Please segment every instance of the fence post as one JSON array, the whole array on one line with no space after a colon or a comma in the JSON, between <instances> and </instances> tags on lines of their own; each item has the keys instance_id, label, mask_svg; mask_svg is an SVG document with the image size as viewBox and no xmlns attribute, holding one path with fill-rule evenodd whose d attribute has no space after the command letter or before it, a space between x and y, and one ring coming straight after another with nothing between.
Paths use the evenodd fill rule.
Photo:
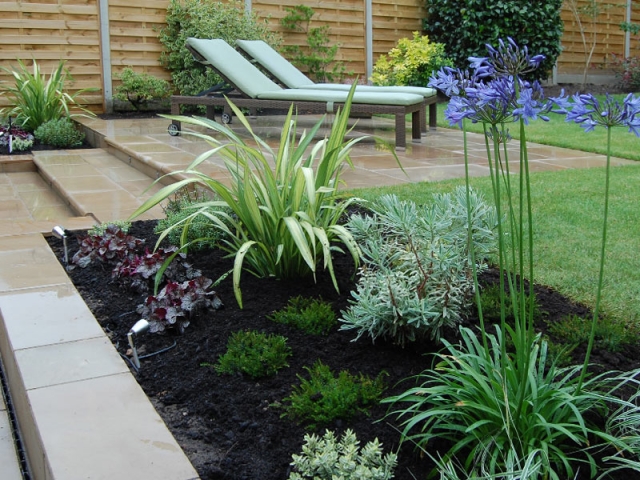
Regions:
<instances>
[{"instance_id":1,"label":"fence post","mask_svg":"<svg viewBox=\"0 0 640 480\"><path fill-rule=\"evenodd\" d=\"M100 32L100 41L101 59L103 83L103 102L105 113L113 113L113 92L111 62L111 51L109 21L109 5L108 0L97 0L99 4Z\"/></svg>"},{"instance_id":2,"label":"fence post","mask_svg":"<svg viewBox=\"0 0 640 480\"><path fill-rule=\"evenodd\" d=\"M365 66L366 82L369 83L372 76L373 64L373 13L372 0L365 0L365 16L364 20L365 24Z\"/></svg>"}]
</instances>

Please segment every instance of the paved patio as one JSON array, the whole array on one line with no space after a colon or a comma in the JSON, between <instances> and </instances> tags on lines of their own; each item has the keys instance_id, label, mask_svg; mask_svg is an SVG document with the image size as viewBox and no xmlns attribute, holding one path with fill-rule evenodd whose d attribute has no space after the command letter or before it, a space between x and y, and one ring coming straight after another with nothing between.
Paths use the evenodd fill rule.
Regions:
<instances>
[{"instance_id":1,"label":"paved patio","mask_svg":"<svg viewBox=\"0 0 640 480\"><path fill-rule=\"evenodd\" d=\"M155 179L187 166L195 157L210 147L202 141L188 135L172 137L167 134L168 119L159 118L142 120L82 119L92 141L101 149L37 152L34 157L16 156L0 159L0 349L34 479L123 478L187 480L198 476L93 317L42 237L58 224L70 230L87 228L95 223L127 218L159 185L145 191ZM360 143L351 151L355 168L344 172L346 189L456 178L464 174L462 137L459 131L441 129L428 132L421 143L410 144L397 155L405 171L400 170L393 157L370 141ZM531 171L541 171L605 166L605 157L583 152L531 144L529 150ZM13 448L5 405L0 399L0 462L3 480L22 479ZM470 135L470 174L480 176L489 174L482 136ZM371 134L393 139L392 120L360 119L352 135ZM257 132L271 143L277 142L283 117L262 117L250 120ZM200 170L223 181L228 177L220 158L211 158ZM299 128L312 126L318 117L300 117ZM159 218L164 214L159 207L148 212L143 218ZM613 165L638 163L614 158ZM516 159L518 146L516 141L510 146Z\"/></svg>"}]
</instances>

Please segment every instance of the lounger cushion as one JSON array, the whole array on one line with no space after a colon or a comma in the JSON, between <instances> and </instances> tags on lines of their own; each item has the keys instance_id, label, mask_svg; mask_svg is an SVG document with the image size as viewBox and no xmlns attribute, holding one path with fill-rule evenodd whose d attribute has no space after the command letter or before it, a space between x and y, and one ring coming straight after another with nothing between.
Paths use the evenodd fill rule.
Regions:
<instances>
[{"instance_id":1,"label":"lounger cushion","mask_svg":"<svg viewBox=\"0 0 640 480\"><path fill-rule=\"evenodd\" d=\"M205 39L187 38L187 44L203 56L209 64L234 83L236 87L244 93L252 98L258 98L258 94L272 91L276 92L283 89L276 84L249 62L238 61L238 57L245 60L239 53L223 40L219 39Z\"/></svg>"},{"instance_id":2,"label":"lounger cushion","mask_svg":"<svg viewBox=\"0 0 640 480\"><path fill-rule=\"evenodd\" d=\"M239 53L223 40L219 39L203 39L187 38L187 44L199 54L206 59L206 62L217 70L245 94L252 98L264 100L309 101L329 103L344 103L348 95L348 91L307 89L283 89L268 78ZM405 93L368 92L354 93L353 103L359 104L407 106L423 102L423 97L418 95Z\"/></svg>"},{"instance_id":3,"label":"lounger cushion","mask_svg":"<svg viewBox=\"0 0 640 480\"><path fill-rule=\"evenodd\" d=\"M350 90L350 85L330 83L315 83L265 42L261 40L237 40L237 46L248 54L265 69L271 73L288 88L295 88L346 91ZM378 86L358 85L355 92L370 93L382 92L395 93L407 93L420 95L426 98L432 97L437 94L436 90L428 87L404 86Z\"/></svg>"}]
</instances>

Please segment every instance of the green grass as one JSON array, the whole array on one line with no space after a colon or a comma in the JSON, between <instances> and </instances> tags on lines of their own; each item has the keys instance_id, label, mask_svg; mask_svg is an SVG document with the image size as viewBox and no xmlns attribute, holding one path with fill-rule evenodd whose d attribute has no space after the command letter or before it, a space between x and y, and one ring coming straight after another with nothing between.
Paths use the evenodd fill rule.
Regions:
<instances>
[{"instance_id":1,"label":"green grass","mask_svg":"<svg viewBox=\"0 0 640 480\"><path fill-rule=\"evenodd\" d=\"M531 175L533 192L535 244L535 282L550 286L577 301L593 307L595 301L602 222L605 173L604 168L594 168L535 173ZM640 190L640 164L612 168L609 226L603 297L603 308L606 313L640 323L640 206L637 201ZM421 203L430 201L432 194L452 191L455 187L464 183L464 179L444 182L412 184L356 190L349 192L371 201L383 194L391 193ZM491 191L490 178L471 178L471 185L490 199ZM637 142L636 136L626 134Z\"/></svg>"},{"instance_id":2,"label":"green grass","mask_svg":"<svg viewBox=\"0 0 640 480\"><path fill-rule=\"evenodd\" d=\"M606 154L606 129L598 128L586 134L581 127L573 122L569 123L564 121L565 117L558 114L549 113L550 119L548 123L538 119L530 123L526 133L528 142L538 143L602 154ZM635 160L640 160L639 140L635 135L628 133L626 129L620 128L615 128L612 133L612 156ZM440 103L438 107L438 127L454 128L445 120L444 113L447 103ZM483 133L482 125L468 123L468 131L478 133ZM513 138L519 139L518 124L514 124L510 131ZM613 96L621 102L625 95L621 94ZM597 96L599 100L605 96Z\"/></svg>"}]
</instances>

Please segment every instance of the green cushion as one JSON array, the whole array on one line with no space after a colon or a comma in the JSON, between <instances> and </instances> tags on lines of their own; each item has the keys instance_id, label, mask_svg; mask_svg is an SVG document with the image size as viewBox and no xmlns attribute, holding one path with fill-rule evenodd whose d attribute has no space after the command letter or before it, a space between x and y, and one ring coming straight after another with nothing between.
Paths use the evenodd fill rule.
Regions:
<instances>
[{"instance_id":1,"label":"green cushion","mask_svg":"<svg viewBox=\"0 0 640 480\"><path fill-rule=\"evenodd\" d=\"M263 40L237 40L236 44L266 70L288 88L297 88L327 90L349 91L351 85L330 83L316 84ZM426 98L432 97L437 94L436 90L428 87L404 86L380 86L358 85L355 91L366 93L384 92L391 93L406 93L420 95Z\"/></svg>"},{"instance_id":2,"label":"green cushion","mask_svg":"<svg viewBox=\"0 0 640 480\"><path fill-rule=\"evenodd\" d=\"M257 98L258 94L273 91L277 92L283 89L273 82L226 42L220 39L205 39L187 38L187 44L205 58L209 64L217 70L240 90L251 98Z\"/></svg>"},{"instance_id":3,"label":"green cushion","mask_svg":"<svg viewBox=\"0 0 640 480\"><path fill-rule=\"evenodd\" d=\"M253 41L243 40L237 40L236 45L248 54L283 84L289 88L312 88L315 86L314 82L272 48L269 44L260 40Z\"/></svg>"},{"instance_id":4,"label":"green cushion","mask_svg":"<svg viewBox=\"0 0 640 480\"><path fill-rule=\"evenodd\" d=\"M348 95L348 91L328 90L317 90L312 87L307 89L283 89L272 81L261 72L250 62L223 40L219 39L203 39L187 38L187 44L204 58L208 64L217 70L241 91L252 98L268 100L309 101L332 103L342 103L346 101ZM422 102L424 98L418 95L401 93L380 93L356 92L353 98L353 103L362 104L385 105L399 105L404 106Z\"/></svg>"}]
</instances>

